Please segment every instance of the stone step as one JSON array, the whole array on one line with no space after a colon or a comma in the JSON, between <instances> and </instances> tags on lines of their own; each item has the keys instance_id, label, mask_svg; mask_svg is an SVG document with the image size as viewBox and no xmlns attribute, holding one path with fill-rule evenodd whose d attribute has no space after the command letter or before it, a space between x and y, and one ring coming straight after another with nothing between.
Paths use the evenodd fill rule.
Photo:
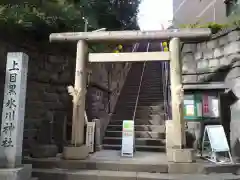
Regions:
<instances>
[{"instance_id":1,"label":"stone step","mask_svg":"<svg viewBox=\"0 0 240 180\"><path fill-rule=\"evenodd\" d=\"M146 96L163 96L163 89L159 88L153 89L151 91L151 87L147 87L145 88L140 90L139 97L141 94L141 96L145 95ZM130 89L127 91L122 91L120 96L130 96L137 97L137 95L138 89Z\"/></svg>"},{"instance_id":2,"label":"stone step","mask_svg":"<svg viewBox=\"0 0 240 180\"><path fill-rule=\"evenodd\" d=\"M138 110L143 109L156 109L164 107L163 103L165 102L163 102L161 103L150 105L141 105L141 104L137 106L137 109L140 109ZM135 108L135 105L131 106L125 107L123 108Z\"/></svg>"},{"instance_id":3,"label":"stone step","mask_svg":"<svg viewBox=\"0 0 240 180\"><path fill-rule=\"evenodd\" d=\"M139 96L138 101L138 102L142 102L157 101L161 101L163 104L164 100L164 97L160 95L158 96L153 95L149 96L144 96L146 97ZM119 98L119 102L128 104L129 103L136 103L137 99L137 97L131 96L124 96L126 97Z\"/></svg>"},{"instance_id":4,"label":"stone step","mask_svg":"<svg viewBox=\"0 0 240 180\"><path fill-rule=\"evenodd\" d=\"M163 79L160 77L151 77L149 78L143 79L142 82L142 86L147 85L154 85L152 84L156 85L159 85L159 87L162 87L162 84L164 79Z\"/></svg>"},{"instance_id":5,"label":"stone step","mask_svg":"<svg viewBox=\"0 0 240 180\"><path fill-rule=\"evenodd\" d=\"M150 114L146 113L145 114L140 112L136 112L135 115L135 119L141 119L156 120L163 120L166 114L162 112ZM125 117L129 117L133 118L134 114L134 111L123 111L119 110L117 111L115 112L117 113L113 113L113 118L112 116L113 120L115 117L123 117L122 120L130 120L128 119L123 118Z\"/></svg>"},{"instance_id":6,"label":"stone step","mask_svg":"<svg viewBox=\"0 0 240 180\"><path fill-rule=\"evenodd\" d=\"M139 106L138 104L137 109L137 111L145 111L149 112L148 111L152 112L156 112L163 111L165 106L164 105L154 106ZM124 110L129 111L135 110L135 106L126 106L119 108L120 109L124 111Z\"/></svg>"},{"instance_id":7,"label":"stone step","mask_svg":"<svg viewBox=\"0 0 240 180\"><path fill-rule=\"evenodd\" d=\"M148 106L159 104L163 104L164 102L165 101L161 98L156 98L152 99L143 99L145 100L139 99L138 104L138 106L145 106L150 105ZM121 105L126 106L130 105L131 106L135 106L136 102L136 100L132 100L122 99L121 101L120 99L118 103Z\"/></svg>"},{"instance_id":8,"label":"stone step","mask_svg":"<svg viewBox=\"0 0 240 180\"><path fill-rule=\"evenodd\" d=\"M127 115L129 116L125 115L120 115L122 116L118 115L113 115L115 116L111 118L114 118L116 120L121 120L122 122L123 118L125 120L132 120L133 119L133 115Z\"/></svg>"},{"instance_id":9,"label":"stone step","mask_svg":"<svg viewBox=\"0 0 240 180\"><path fill-rule=\"evenodd\" d=\"M69 171L74 172L74 174L78 174L78 170L84 171L85 170L89 171L93 170L102 171L100 170L114 171L143 172L147 173L147 172L156 174L157 173L169 173L168 176L176 173L178 177L181 173L186 174L190 174L194 175L199 174L206 174L208 178L214 175L218 176L217 180L226 179L226 177L235 174L239 174L240 168L240 163L232 164L224 164L220 165L211 163L207 161L200 160L196 163L168 163L166 159L167 158L165 154L157 153L135 152L134 157L132 158L128 158L120 157L120 152L116 151L103 151L101 152L97 152L98 154L95 158L94 154L92 159L91 155L87 160L65 160L60 157L52 158L36 158L24 157L23 162L25 164L31 164L33 168L33 177L37 177L41 178L40 174L35 173L38 168L42 170L48 170L51 172L58 171L62 173ZM237 176L231 176L231 180L240 178L232 178ZM66 176L64 176L64 180L66 180ZM57 177L56 180L60 180ZM55 176L51 176L52 178ZM192 178L191 180L196 178Z\"/></svg>"},{"instance_id":10,"label":"stone step","mask_svg":"<svg viewBox=\"0 0 240 180\"><path fill-rule=\"evenodd\" d=\"M159 121L164 119L165 113L161 112L157 113L153 114L155 113L149 114L151 113L147 114L149 113L140 112L136 112L136 114L135 118L140 119L144 119L155 120L159 120Z\"/></svg>"},{"instance_id":11,"label":"stone step","mask_svg":"<svg viewBox=\"0 0 240 180\"><path fill-rule=\"evenodd\" d=\"M164 152L166 151L165 146L157 146L141 145L135 145L136 151L145 151L149 152L147 151L152 152ZM105 144L101 145L103 146L103 149L108 150L121 150L121 146L122 148L121 144L119 145Z\"/></svg>"},{"instance_id":12,"label":"stone step","mask_svg":"<svg viewBox=\"0 0 240 180\"><path fill-rule=\"evenodd\" d=\"M145 88L141 88L140 90L140 94L138 95L159 95L163 94L163 89L158 87L157 87L153 89L150 89L153 87L147 87ZM128 96L132 96L137 95L138 89L138 88L134 89L129 89L125 91L123 91L122 90L121 95Z\"/></svg>"},{"instance_id":13,"label":"stone step","mask_svg":"<svg viewBox=\"0 0 240 180\"><path fill-rule=\"evenodd\" d=\"M161 139L165 139L165 133L158 132L144 131L135 131L135 138L146 138ZM105 137L122 137L122 131L108 131L108 129L105 133Z\"/></svg>"},{"instance_id":14,"label":"stone step","mask_svg":"<svg viewBox=\"0 0 240 180\"><path fill-rule=\"evenodd\" d=\"M153 120L153 121L161 123L165 118L164 119L165 115L166 114L155 114L151 115L145 114L147 115L136 114L135 117L135 119L139 119L144 120L148 119L149 120ZM112 117L112 119L121 120L133 120L134 113L127 113L129 114L125 113L117 113L119 114L114 114Z\"/></svg>"},{"instance_id":15,"label":"stone step","mask_svg":"<svg viewBox=\"0 0 240 180\"><path fill-rule=\"evenodd\" d=\"M121 92L127 92L135 90L138 90L139 86L138 84L132 84L126 83L126 85L125 83Z\"/></svg>"},{"instance_id":16,"label":"stone step","mask_svg":"<svg viewBox=\"0 0 240 180\"><path fill-rule=\"evenodd\" d=\"M149 94L147 93L143 93L139 94L139 100L142 99L161 99L165 100L164 99L163 93L159 92L160 93L153 93ZM136 100L137 96L137 94L130 94L132 95L128 94L130 95L125 95L124 97L120 97L119 101L120 100L122 99L126 100L128 99L135 100Z\"/></svg>"},{"instance_id":17,"label":"stone step","mask_svg":"<svg viewBox=\"0 0 240 180\"><path fill-rule=\"evenodd\" d=\"M155 95L163 94L163 92L162 88L158 87L152 87L148 86L146 87L142 87L140 93L141 91L141 94L145 93L146 94L157 94Z\"/></svg>"},{"instance_id":18,"label":"stone step","mask_svg":"<svg viewBox=\"0 0 240 180\"><path fill-rule=\"evenodd\" d=\"M203 179L210 180L218 180L213 178L212 174L210 177L206 175L182 175L182 178L180 179L178 175L172 175L170 176L165 174L159 173L136 172L132 171L121 171L115 170L117 171L97 170L78 170L72 171L74 170L58 169L33 169L33 173L34 175L39 177L39 180L50 180L54 179L59 180L174 180L192 180L197 178L195 177L202 177ZM160 168L163 169L164 171L164 168ZM233 174L231 177L232 178Z\"/></svg>"},{"instance_id":19,"label":"stone step","mask_svg":"<svg viewBox=\"0 0 240 180\"><path fill-rule=\"evenodd\" d=\"M154 99L164 99L164 96L162 92L153 92L149 93L141 92L138 97L140 98L151 99L149 98ZM119 100L123 99L126 100L130 98L136 100L137 96L137 95L136 91L134 95L134 92L133 94L129 94L125 95L119 97Z\"/></svg>"},{"instance_id":20,"label":"stone step","mask_svg":"<svg viewBox=\"0 0 240 180\"><path fill-rule=\"evenodd\" d=\"M151 90L162 89L163 89L162 83L158 82L160 83L154 82L153 82L149 84L145 84L144 87L142 84L141 89L142 91L142 89L151 88ZM133 89L138 89L139 88L139 84L133 84L135 85L130 85L126 86L130 91L133 87Z\"/></svg>"},{"instance_id":21,"label":"stone step","mask_svg":"<svg viewBox=\"0 0 240 180\"><path fill-rule=\"evenodd\" d=\"M157 83L161 82L162 83L164 79L165 82L166 79L160 76L146 76L148 77L143 77L142 82L146 82Z\"/></svg>"},{"instance_id":22,"label":"stone step","mask_svg":"<svg viewBox=\"0 0 240 180\"><path fill-rule=\"evenodd\" d=\"M159 139L143 138L137 138L135 139L135 143L138 147L138 145L143 146L165 146L165 140L163 139L164 140ZM116 145L121 145L122 143L122 138L120 137L105 137L103 140L103 144Z\"/></svg>"},{"instance_id":23,"label":"stone step","mask_svg":"<svg viewBox=\"0 0 240 180\"><path fill-rule=\"evenodd\" d=\"M153 113L149 112L139 111L137 109L136 114L138 119L139 116L139 118L152 119L156 117L156 115L163 117L164 117L165 113L166 112L151 112ZM133 117L134 111L135 110L129 110L118 108L118 110L117 108L113 114L114 115L132 115Z\"/></svg>"},{"instance_id":24,"label":"stone step","mask_svg":"<svg viewBox=\"0 0 240 180\"><path fill-rule=\"evenodd\" d=\"M145 106L150 105L148 106L155 105L152 103L159 104L161 103L162 104L164 103L164 99L163 98L159 98L155 97L156 98L144 98L146 99L139 98L138 101L138 106ZM128 98L122 98L124 99L119 99L119 102L117 102L121 105L125 106L126 105L127 106L133 106L135 107L137 101L135 97L134 99ZM126 104L124 105L124 102ZM146 104L147 103L149 104Z\"/></svg>"},{"instance_id":25,"label":"stone step","mask_svg":"<svg viewBox=\"0 0 240 180\"><path fill-rule=\"evenodd\" d=\"M97 159L92 158L84 160L64 160L60 158L46 158L42 159L34 158L25 158L24 163L32 164L34 173L38 168L48 170L46 169L51 169L52 171L60 169L62 172L69 170L76 172L78 170L87 170L89 171L94 170L123 171L145 172L168 173L168 165L165 159L166 159L165 155L159 155L159 153L152 153L146 156L148 157L147 161L144 156L149 153L141 152L135 152L135 159L129 158L124 158L126 159L120 157L120 152L110 151L103 151L104 153L99 152L102 156L102 158L95 160ZM37 174L33 173L33 177L39 177ZM156 158L161 158L161 157L165 158L157 160ZM114 156L113 153L111 153L114 152ZM116 158L115 156L116 153ZM66 180L68 179L63 179Z\"/></svg>"},{"instance_id":26,"label":"stone step","mask_svg":"<svg viewBox=\"0 0 240 180\"><path fill-rule=\"evenodd\" d=\"M135 131L149 131L158 132L165 133L165 125L134 125ZM107 130L110 131L122 131L122 124L118 125L110 125L110 123L107 127Z\"/></svg>"},{"instance_id":27,"label":"stone step","mask_svg":"<svg viewBox=\"0 0 240 180\"><path fill-rule=\"evenodd\" d=\"M137 109L136 111L136 115L140 115L141 117L148 115L146 116L151 115L157 115L155 114L163 115L165 114L164 109L158 110L160 111L154 110L141 110ZM130 108L132 109L125 109L127 108L122 109L120 108L115 110L116 114L118 113L122 113L126 114L134 112L134 109ZM143 116L141 116L142 114Z\"/></svg>"},{"instance_id":28,"label":"stone step","mask_svg":"<svg viewBox=\"0 0 240 180\"><path fill-rule=\"evenodd\" d=\"M159 87L163 87L163 79L161 78L154 78L150 79L150 78L148 79L143 79L141 85L141 87L144 87L144 85L152 85L152 86L154 85ZM132 79L134 80L125 83L124 86L125 87L139 87L140 83L140 79Z\"/></svg>"},{"instance_id":29,"label":"stone step","mask_svg":"<svg viewBox=\"0 0 240 180\"><path fill-rule=\"evenodd\" d=\"M159 74L159 71L153 70L152 70L149 72L144 73L145 76L142 78L145 79L160 78L164 77L163 75L162 77L161 71Z\"/></svg>"},{"instance_id":30,"label":"stone step","mask_svg":"<svg viewBox=\"0 0 240 180\"><path fill-rule=\"evenodd\" d=\"M138 125L142 126L151 125L157 125L157 126L162 124L162 122L160 121L163 121L163 125L165 125L165 122L162 118L162 120L157 120L141 119L135 119L134 124L135 122L135 126ZM122 125L123 120L121 119L122 120L111 119L109 123L109 125Z\"/></svg>"}]
</instances>

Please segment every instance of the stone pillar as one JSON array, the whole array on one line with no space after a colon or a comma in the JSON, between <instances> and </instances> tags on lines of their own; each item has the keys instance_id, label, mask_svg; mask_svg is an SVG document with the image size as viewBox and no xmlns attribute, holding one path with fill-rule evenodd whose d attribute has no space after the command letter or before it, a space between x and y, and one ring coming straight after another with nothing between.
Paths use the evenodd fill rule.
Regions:
<instances>
[{"instance_id":1,"label":"stone pillar","mask_svg":"<svg viewBox=\"0 0 240 180\"><path fill-rule=\"evenodd\" d=\"M25 107L26 92L27 80L28 60L28 56L22 53L8 53L7 58L6 72L5 85L4 98L2 115L1 136L1 152L0 157L1 155L0 163L4 163L1 165L6 165L6 167L13 168L17 166L21 165L22 157L22 146L24 125Z\"/></svg>"},{"instance_id":2,"label":"stone pillar","mask_svg":"<svg viewBox=\"0 0 240 180\"><path fill-rule=\"evenodd\" d=\"M167 141L171 141L172 142L167 142L167 153L168 159L169 161L178 162L192 162L192 150L188 151L190 150L182 149L186 146L185 124L183 113L183 102L184 94L182 86L182 67L180 51L180 39L178 38L173 38L170 42L170 75L171 87L172 109L172 118L171 122L166 123L168 127L166 132L167 132L166 136Z\"/></svg>"},{"instance_id":3,"label":"stone pillar","mask_svg":"<svg viewBox=\"0 0 240 180\"><path fill-rule=\"evenodd\" d=\"M16 53L7 53L7 60L6 71L5 84L4 97L2 115L1 133L0 162L0 167L3 169L0 169L0 179L9 179L13 180L24 179L31 179L32 167L31 165L22 165L22 152L23 134L24 128L25 106L26 92L27 82L28 60L28 56L23 53L18 52Z\"/></svg>"},{"instance_id":4,"label":"stone pillar","mask_svg":"<svg viewBox=\"0 0 240 180\"><path fill-rule=\"evenodd\" d=\"M174 139L173 144L174 142L174 147L178 148L182 148L184 147L186 143L185 132L185 124L183 114L183 94L184 96L182 85L182 65L180 55L180 42L179 38L173 38L170 42L170 52L171 56L170 63L171 90L172 104L172 117L174 132Z\"/></svg>"},{"instance_id":5,"label":"stone pillar","mask_svg":"<svg viewBox=\"0 0 240 180\"><path fill-rule=\"evenodd\" d=\"M87 73L88 51L88 47L86 42L82 40L80 40L77 44L76 64L75 75L75 84L74 88L73 105L73 109L72 130L72 137L71 142L72 146L70 147L66 147L64 148L63 157L66 159L85 159L88 155L89 151L88 149L84 144L84 139L85 111L85 103L86 87Z\"/></svg>"}]
</instances>

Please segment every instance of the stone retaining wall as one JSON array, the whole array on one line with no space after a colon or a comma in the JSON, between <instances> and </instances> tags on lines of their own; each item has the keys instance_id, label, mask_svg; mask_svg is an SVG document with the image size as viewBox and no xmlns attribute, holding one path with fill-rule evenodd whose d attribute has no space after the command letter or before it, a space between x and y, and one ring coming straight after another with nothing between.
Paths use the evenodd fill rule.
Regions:
<instances>
[{"instance_id":1,"label":"stone retaining wall","mask_svg":"<svg viewBox=\"0 0 240 180\"><path fill-rule=\"evenodd\" d=\"M185 44L182 50L183 69L182 67L183 74L183 82L186 83L207 82L220 81L224 81L226 82L232 80L240 75L238 71L239 67L240 47L240 31L233 31L226 35L209 41L196 44Z\"/></svg>"},{"instance_id":2,"label":"stone retaining wall","mask_svg":"<svg viewBox=\"0 0 240 180\"><path fill-rule=\"evenodd\" d=\"M45 51L41 51L40 45L36 42L32 44L15 43L11 41L0 40L0 71L1 75L0 82L0 108L2 106L4 87L5 72L7 52L25 52L29 57L29 63L27 89L26 104L25 129L24 136L24 148L29 149L37 143L45 144L48 143L56 143L61 148L64 143L70 138L71 130L72 108L72 98L68 95L66 86L74 84L75 62L75 53L65 52L57 49L58 46L51 44ZM115 64L109 68L107 64L99 64L95 63L90 65L90 69L92 69L92 74L87 95L87 112L90 121L93 118L100 118L103 116L108 116L107 109L109 98L111 98L110 104L113 109L118 98L112 94L113 90L120 92L126 76L131 64ZM67 132L66 134L64 127L68 124ZM67 138L63 137L65 133ZM112 78L109 79L109 74Z\"/></svg>"},{"instance_id":3,"label":"stone retaining wall","mask_svg":"<svg viewBox=\"0 0 240 180\"><path fill-rule=\"evenodd\" d=\"M229 33L206 42L202 42L197 44L185 44L182 49L182 55L183 65L182 69L183 73L183 82L186 83L216 82L224 82L229 89L232 89L233 93L238 97L240 97L240 43L240 31L236 30ZM240 120L238 115L240 111L240 102L238 99L235 103L230 96L226 95L223 99L224 99L224 109L222 109L224 115L223 120L226 126L229 126L226 122L230 121L230 142L233 155L240 156L239 150L240 124ZM228 111L232 115L227 115ZM232 108L230 112L229 106Z\"/></svg>"}]
</instances>

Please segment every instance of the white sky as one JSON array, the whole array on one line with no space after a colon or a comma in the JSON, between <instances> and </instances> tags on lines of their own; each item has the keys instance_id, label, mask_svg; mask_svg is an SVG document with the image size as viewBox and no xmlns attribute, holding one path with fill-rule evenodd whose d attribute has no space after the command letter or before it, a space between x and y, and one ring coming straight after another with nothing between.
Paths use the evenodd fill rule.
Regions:
<instances>
[{"instance_id":1,"label":"white sky","mask_svg":"<svg viewBox=\"0 0 240 180\"><path fill-rule=\"evenodd\" d=\"M139 26L141 30L161 30L163 24L164 28L167 28L172 24L168 21L171 21L173 18L173 8L172 1L174 0L142 0L142 1L139 7L138 22Z\"/></svg>"}]
</instances>

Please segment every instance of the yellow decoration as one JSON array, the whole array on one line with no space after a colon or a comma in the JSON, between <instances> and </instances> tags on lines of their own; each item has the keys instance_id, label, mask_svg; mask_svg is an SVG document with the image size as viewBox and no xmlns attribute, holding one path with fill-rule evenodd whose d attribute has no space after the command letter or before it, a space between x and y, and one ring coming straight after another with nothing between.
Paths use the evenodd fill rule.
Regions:
<instances>
[{"instance_id":1,"label":"yellow decoration","mask_svg":"<svg viewBox=\"0 0 240 180\"><path fill-rule=\"evenodd\" d=\"M120 53L120 52L123 48L123 46L122 45L118 45L115 49L114 51L113 49L113 53Z\"/></svg>"},{"instance_id":2,"label":"yellow decoration","mask_svg":"<svg viewBox=\"0 0 240 180\"><path fill-rule=\"evenodd\" d=\"M164 42L161 44L165 47L167 47L168 46L167 42Z\"/></svg>"},{"instance_id":3,"label":"yellow decoration","mask_svg":"<svg viewBox=\"0 0 240 180\"><path fill-rule=\"evenodd\" d=\"M122 45L118 45L118 49L121 50L123 49L123 46Z\"/></svg>"},{"instance_id":4,"label":"yellow decoration","mask_svg":"<svg viewBox=\"0 0 240 180\"><path fill-rule=\"evenodd\" d=\"M164 51L169 51L168 47L164 47Z\"/></svg>"},{"instance_id":5,"label":"yellow decoration","mask_svg":"<svg viewBox=\"0 0 240 180\"><path fill-rule=\"evenodd\" d=\"M119 50L114 50L113 52L115 53L119 53Z\"/></svg>"}]
</instances>

